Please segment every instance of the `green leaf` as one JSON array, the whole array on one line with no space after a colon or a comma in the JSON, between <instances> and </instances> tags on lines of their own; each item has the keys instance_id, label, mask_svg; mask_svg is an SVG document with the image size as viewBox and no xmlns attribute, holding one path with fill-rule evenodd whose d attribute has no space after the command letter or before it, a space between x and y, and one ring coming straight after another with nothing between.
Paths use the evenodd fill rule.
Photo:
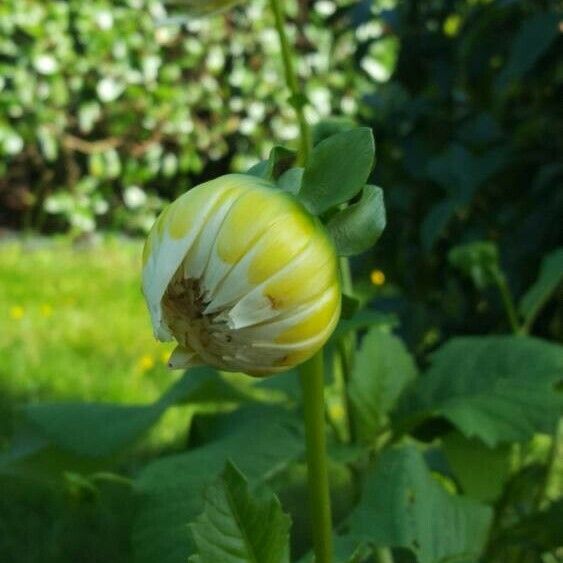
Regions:
<instances>
[{"instance_id":1,"label":"green leaf","mask_svg":"<svg viewBox=\"0 0 563 563\"><path fill-rule=\"evenodd\" d=\"M495 501L501 495L505 483L510 475L511 459L511 448L507 445L494 448L490 448L478 439L469 439L456 431L448 434L443 440L443 450L450 466L462 489L465 494L477 500L487 502Z\"/></svg>"},{"instance_id":2,"label":"green leaf","mask_svg":"<svg viewBox=\"0 0 563 563\"><path fill-rule=\"evenodd\" d=\"M343 132L348 131L357 127L356 123L352 119L344 117L330 117L320 121L313 126L312 137L313 146L315 146L324 140L336 134Z\"/></svg>"},{"instance_id":3,"label":"green leaf","mask_svg":"<svg viewBox=\"0 0 563 563\"><path fill-rule=\"evenodd\" d=\"M358 311L360 307L360 301L356 297L348 295L343 293L342 295L341 314L341 318L346 319L351 319Z\"/></svg>"},{"instance_id":4,"label":"green leaf","mask_svg":"<svg viewBox=\"0 0 563 563\"><path fill-rule=\"evenodd\" d=\"M357 202L342 210L332 217L327 224L327 229L336 247L338 254L344 256L352 256L366 251L376 243L385 228L386 220L383 192L379 187L368 185L363 189L361 199Z\"/></svg>"},{"instance_id":5,"label":"green leaf","mask_svg":"<svg viewBox=\"0 0 563 563\"><path fill-rule=\"evenodd\" d=\"M216 371L206 367L192 369L180 379L155 403L147 405L123 405L108 403L39 403L26 405L23 409L24 417L31 422L40 435L45 437L55 446L88 457L105 457L113 455L133 443L154 424L171 405L182 402L188 402L192 404L212 402L234 403L249 400L249 396L225 382Z\"/></svg>"},{"instance_id":6,"label":"green leaf","mask_svg":"<svg viewBox=\"0 0 563 563\"><path fill-rule=\"evenodd\" d=\"M247 174L263 178L267 180L274 180L279 177L282 173L288 170L294 162L296 155L295 151L291 150L279 145L275 145L271 150L268 159L260 162L248 170Z\"/></svg>"},{"instance_id":7,"label":"green leaf","mask_svg":"<svg viewBox=\"0 0 563 563\"><path fill-rule=\"evenodd\" d=\"M251 494L246 480L234 465L228 463L217 482L206 490L204 511L190 527L198 550L201 563L216 563L220 561L226 563L289 563L289 537L290 519L283 511L277 498L272 493L265 498L257 498Z\"/></svg>"},{"instance_id":8,"label":"green leaf","mask_svg":"<svg viewBox=\"0 0 563 563\"><path fill-rule=\"evenodd\" d=\"M479 289L483 289L496 283L495 273L500 271L498 249L495 244L487 241L479 241L453 247L448 254L448 259L450 264L472 280L475 286Z\"/></svg>"},{"instance_id":9,"label":"green leaf","mask_svg":"<svg viewBox=\"0 0 563 563\"><path fill-rule=\"evenodd\" d=\"M149 464L141 473L135 483L135 490L138 495L140 504L134 531L135 560L140 563L183 563L195 549L187 524L203 511L205 487L214 481L228 459L232 460L244 473L252 484L262 482L269 473L277 470L302 453L303 442L300 436L289 426L290 416L286 425L262 415L258 421L255 417L220 439L181 454L166 457Z\"/></svg>"},{"instance_id":10,"label":"green leaf","mask_svg":"<svg viewBox=\"0 0 563 563\"><path fill-rule=\"evenodd\" d=\"M561 283L563 279L563 247L560 247L543 258L538 278L521 299L519 305L519 311L524 318L527 326L531 326L538 313Z\"/></svg>"},{"instance_id":11,"label":"green leaf","mask_svg":"<svg viewBox=\"0 0 563 563\"><path fill-rule=\"evenodd\" d=\"M449 341L434 354L429 371L419 379L399 404L396 423L407 428L433 417L444 417L466 436L479 438L488 446L493 447L500 443L528 441L536 432L552 433L563 405L561 394L555 391L555 387L563 378L563 347L539 339L520 336L457 337Z\"/></svg>"},{"instance_id":12,"label":"green leaf","mask_svg":"<svg viewBox=\"0 0 563 563\"><path fill-rule=\"evenodd\" d=\"M351 376L348 390L354 410L355 419L358 423L358 432L359 438L367 442L372 442L387 420L387 415L393 407L403 390L417 376L417 370L412 358L399 338L375 328L369 331L363 340L361 347L357 355Z\"/></svg>"},{"instance_id":13,"label":"green leaf","mask_svg":"<svg viewBox=\"0 0 563 563\"><path fill-rule=\"evenodd\" d=\"M360 503L351 515L348 525L350 535L372 543L377 546L400 547L408 549L414 553L420 563L437 563L466 558L477 558L484 547L492 517L492 510L472 500L449 494L438 481L432 477L420 452L414 446L405 446L384 451L367 479Z\"/></svg>"},{"instance_id":14,"label":"green leaf","mask_svg":"<svg viewBox=\"0 0 563 563\"><path fill-rule=\"evenodd\" d=\"M277 183L278 187L286 191L295 195L298 193L301 188L302 181L304 169L300 167L295 168L291 168L287 170L278 178Z\"/></svg>"},{"instance_id":15,"label":"green leaf","mask_svg":"<svg viewBox=\"0 0 563 563\"><path fill-rule=\"evenodd\" d=\"M503 88L508 82L522 78L548 49L558 36L559 15L554 12L545 12L536 14L524 21L512 44L508 62L497 77L496 88Z\"/></svg>"},{"instance_id":16,"label":"green leaf","mask_svg":"<svg viewBox=\"0 0 563 563\"><path fill-rule=\"evenodd\" d=\"M373 134L369 128L356 128L332 136L319 143L312 152L311 157L303 175L302 187L298 194L299 198L310 211L316 214L320 214L333 206L346 202L355 196L365 185L374 163L375 149Z\"/></svg>"}]
</instances>

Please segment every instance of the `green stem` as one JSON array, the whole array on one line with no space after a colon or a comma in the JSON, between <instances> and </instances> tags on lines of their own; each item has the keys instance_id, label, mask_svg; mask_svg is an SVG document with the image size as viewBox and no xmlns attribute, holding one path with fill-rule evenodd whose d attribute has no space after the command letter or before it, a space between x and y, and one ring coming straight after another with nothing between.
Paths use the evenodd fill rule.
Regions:
<instances>
[{"instance_id":1,"label":"green stem","mask_svg":"<svg viewBox=\"0 0 563 563\"><path fill-rule=\"evenodd\" d=\"M354 363L356 340L355 330L349 335L342 337L338 345L338 352L341 362L343 383L342 387L343 391L343 402L346 408L346 417L349 442L355 443L357 436L357 431L353 408L348 393L348 386ZM342 287L344 294L353 295L353 282L348 258L340 257L340 267L342 282Z\"/></svg>"},{"instance_id":2,"label":"green stem","mask_svg":"<svg viewBox=\"0 0 563 563\"><path fill-rule=\"evenodd\" d=\"M300 132L299 164L302 166L307 162L310 154L311 140L311 135L309 127L305 117L303 99L304 99L294 67L292 50L287 37L285 26L285 19L282 4L282 0L270 0L271 8L274 14L276 28L279 38L286 82L291 94L290 102L296 111Z\"/></svg>"},{"instance_id":3,"label":"green stem","mask_svg":"<svg viewBox=\"0 0 563 563\"><path fill-rule=\"evenodd\" d=\"M391 551L389 548L377 548L375 551L376 558L378 562L379 563L393 563L393 559Z\"/></svg>"},{"instance_id":4,"label":"green stem","mask_svg":"<svg viewBox=\"0 0 563 563\"><path fill-rule=\"evenodd\" d=\"M514 334L519 334L521 331L516 310L512 296L505 277L501 272L495 272L494 275L495 281L499 290L511 329Z\"/></svg>"},{"instance_id":5,"label":"green stem","mask_svg":"<svg viewBox=\"0 0 563 563\"><path fill-rule=\"evenodd\" d=\"M307 451L308 478L311 509L311 515L313 523L313 543L316 563L332 563L332 525L326 449L324 405L324 382L323 351L321 350L312 358L300 366L300 378L303 396L303 404Z\"/></svg>"}]
</instances>

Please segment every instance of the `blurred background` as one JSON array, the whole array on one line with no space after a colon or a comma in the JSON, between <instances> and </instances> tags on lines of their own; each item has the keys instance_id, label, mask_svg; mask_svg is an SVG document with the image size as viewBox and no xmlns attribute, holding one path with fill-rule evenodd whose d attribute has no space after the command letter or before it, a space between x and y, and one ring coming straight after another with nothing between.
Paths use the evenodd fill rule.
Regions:
<instances>
[{"instance_id":1,"label":"blurred background","mask_svg":"<svg viewBox=\"0 0 563 563\"><path fill-rule=\"evenodd\" d=\"M181 0L169 5L150 0L79 1L5 0L0 4L0 452L11 440L19 405L40 400L81 399L134 403L154 400L174 379L165 368L168 350L154 342L140 291L140 251L143 238L164 205L195 184L231 171L243 171L267 155L273 144L294 144L298 131L287 96L274 24L263 0L252 0L227 13L204 19L183 18ZM516 301L536 279L542 260L561 245L563 201L563 105L560 100L563 74L561 13L556 10L557 2L500 0L287 0L292 35L299 54L298 72L306 84L307 116L312 125L334 117L374 128L378 158L372 180L384 189L389 224L376 250L351 264L356 284L377 311L395 315L398 331L419 361L451 335L509 332L506 301L492 270L502 269L504 288ZM0 502L0 560L4 562L128 561L130 546L111 510L75 502L73 495L7 480ZM563 298L560 290L530 321L531 334L561 342ZM147 439L157 442L186 424L182 414L170 412ZM109 529L111 541L97 543Z\"/></svg>"}]
</instances>

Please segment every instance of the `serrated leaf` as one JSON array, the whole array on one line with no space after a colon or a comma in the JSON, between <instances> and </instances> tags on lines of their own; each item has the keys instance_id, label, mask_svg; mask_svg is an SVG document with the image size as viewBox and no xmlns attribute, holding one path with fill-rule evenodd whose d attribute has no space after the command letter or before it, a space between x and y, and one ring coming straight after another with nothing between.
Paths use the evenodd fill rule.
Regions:
<instances>
[{"instance_id":1,"label":"serrated leaf","mask_svg":"<svg viewBox=\"0 0 563 563\"><path fill-rule=\"evenodd\" d=\"M519 311L524 318L527 326L530 326L537 315L563 280L563 246L543 257L538 278L521 299L519 305Z\"/></svg>"},{"instance_id":2,"label":"serrated leaf","mask_svg":"<svg viewBox=\"0 0 563 563\"><path fill-rule=\"evenodd\" d=\"M442 448L454 475L461 486L464 493L474 499L485 502L490 502L496 500L502 492L503 487L509 476L511 465L511 448L507 445L491 448L487 446L478 439L468 439L458 432L452 432L443 438Z\"/></svg>"},{"instance_id":3,"label":"serrated leaf","mask_svg":"<svg viewBox=\"0 0 563 563\"><path fill-rule=\"evenodd\" d=\"M385 450L368 476L361 500L349 519L348 527L350 536L381 546L406 548L413 552L420 563L436 563L478 557L485 544L492 517L491 509L472 500L450 494L431 475L420 452L413 445Z\"/></svg>"},{"instance_id":4,"label":"serrated leaf","mask_svg":"<svg viewBox=\"0 0 563 563\"><path fill-rule=\"evenodd\" d=\"M519 336L455 337L433 354L431 367L425 375L419 378L400 403L396 417L396 424L408 427L434 417L446 418L466 436L479 438L486 444L493 447L500 443L527 441L537 432L552 432L554 428L563 405L561 394L554 389L563 376L563 346L534 338Z\"/></svg>"},{"instance_id":5,"label":"serrated leaf","mask_svg":"<svg viewBox=\"0 0 563 563\"><path fill-rule=\"evenodd\" d=\"M386 218L383 192L379 187L368 185L363 190L359 201L340 211L330 219L326 226L330 236L334 243L338 254L342 256L351 256L364 252L373 246L382 234L386 224Z\"/></svg>"},{"instance_id":6,"label":"serrated leaf","mask_svg":"<svg viewBox=\"0 0 563 563\"><path fill-rule=\"evenodd\" d=\"M201 403L212 402L239 402L249 400L249 396L227 383L215 370L205 367L191 369L180 379L155 403L147 405L124 405L109 403L39 403L26 405L23 409L24 417L31 422L40 435L48 439L52 445L88 457L105 457L113 455L133 443L159 419L168 407L179 402Z\"/></svg>"},{"instance_id":7,"label":"serrated leaf","mask_svg":"<svg viewBox=\"0 0 563 563\"><path fill-rule=\"evenodd\" d=\"M329 137L318 144L313 150L309 161L304 171L301 189L298 194L299 198L312 213L319 214L336 205L346 202L358 194L366 183L374 163L375 151L375 144L372 132L369 128L356 128Z\"/></svg>"},{"instance_id":8,"label":"serrated leaf","mask_svg":"<svg viewBox=\"0 0 563 563\"><path fill-rule=\"evenodd\" d=\"M289 537L290 519L283 511L277 498L272 493L264 498L253 496L244 477L234 465L228 463L217 482L206 490L204 511L190 527L199 553L199 562L204 563L215 563L219 561L226 563L289 563Z\"/></svg>"},{"instance_id":9,"label":"serrated leaf","mask_svg":"<svg viewBox=\"0 0 563 563\"><path fill-rule=\"evenodd\" d=\"M140 505L134 531L135 560L139 563L183 563L195 549L187 524L203 510L203 491L218 475L228 458L232 460L244 473L252 484L262 481L270 472L283 466L302 452L303 442L300 436L276 418L274 422L263 416L258 420L254 419L227 434L221 439L181 454L166 457L149 464L141 473L135 482L135 490L139 497Z\"/></svg>"},{"instance_id":10,"label":"serrated leaf","mask_svg":"<svg viewBox=\"0 0 563 563\"><path fill-rule=\"evenodd\" d=\"M381 428L385 423L388 414L404 389L417 376L417 370L413 360L401 340L391 334L387 333L377 328L371 330L364 338L357 354L348 389L354 412L354 418L357 423L358 436L363 441L372 442Z\"/></svg>"}]
</instances>

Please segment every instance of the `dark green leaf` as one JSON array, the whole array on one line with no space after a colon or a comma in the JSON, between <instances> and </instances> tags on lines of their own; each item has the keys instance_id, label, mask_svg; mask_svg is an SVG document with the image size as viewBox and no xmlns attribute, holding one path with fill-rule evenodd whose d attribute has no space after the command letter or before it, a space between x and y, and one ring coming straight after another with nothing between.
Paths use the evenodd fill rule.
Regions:
<instances>
[{"instance_id":1,"label":"dark green leaf","mask_svg":"<svg viewBox=\"0 0 563 563\"><path fill-rule=\"evenodd\" d=\"M527 325L530 326L541 309L546 303L550 297L560 284L563 279L563 246L546 255L542 261L539 275L536 281L528 290L519 302L519 310L524 318Z\"/></svg>"},{"instance_id":2,"label":"dark green leaf","mask_svg":"<svg viewBox=\"0 0 563 563\"><path fill-rule=\"evenodd\" d=\"M193 551L193 543L187 524L203 510L203 491L218 475L227 460L232 460L254 484L261 481L270 473L282 467L301 453L303 447L301 438L287 427L262 416L259 420L254 419L225 435L223 439L212 442L188 452L160 459L150 464L142 472L134 485L141 503L134 531L134 541L136 560L140 563L183 563Z\"/></svg>"},{"instance_id":3,"label":"dark green leaf","mask_svg":"<svg viewBox=\"0 0 563 563\"><path fill-rule=\"evenodd\" d=\"M268 159L260 162L248 170L247 174L260 177L269 180L274 180L290 168L294 161L296 155L295 151L291 150L279 145L275 145L271 150Z\"/></svg>"},{"instance_id":4,"label":"dark green leaf","mask_svg":"<svg viewBox=\"0 0 563 563\"><path fill-rule=\"evenodd\" d=\"M414 423L433 417L444 417L468 437L477 437L490 447L507 442L528 440L536 432L552 432L554 428L563 404L561 396L554 388L563 376L563 347L539 339L520 336L458 337L448 342L434 354L431 369L419 379L400 403L396 422L408 428Z\"/></svg>"},{"instance_id":5,"label":"dark green leaf","mask_svg":"<svg viewBox=\"0 0 563 563\"><path fill-rule=\"evenodd\" d=\"M377 241L385 228L386 220L383 192L379 187L368 185L363 189L361 199L357 202L340 211L330 219L327 225L327 229L336 247L338 255L349 256L362 253L372 247Z\"/></svg>"},{"instance_id":6,"label":"dark green leaf","mask_svg":"<svg viewBox=\"0 0 563 563\"><path fill-rule=\"evenodd\" d=\"M330 118L324 119L318 122L313 128L312 136L313 146L315 146L324 140L336 134L353 129L358 126L353 120L343 117L332 117Z\"/></svg>"},{"instance_id":7,"label":"dark green leaf","mask_svg":"<svg viewBox=\"0 0 563 563\"><path fill-rule=\"evenodd\" d=\"M252 495L244 476L229 462L217 482L208 488L205 495L204 511L190 527L198 550L201 563L216 563L220 561L226 563L289 563L289 537L290 519L284 514L277 498L272 493L265 498L259 498Z\"/></svg>"},{"instance_id":8,"label":"dark green leaf","mask_svg":"<svg viewBox=\"0 0 563 563\"><path fill-rule=\"evenodd\" d=\"M458 246L450 250L448 257L450 264L472 280L477 288L483 289L496 283L495 273L500 271L498 249L495 244L487 241L479 241Z\"/></svg>"},{"instance_id":9,"label":"dark green leaf","mask_svg":"<svg viewBox=\"0 0 563 563\"><path fill-rule=\"evenodd\" d=\"M346 202L355 196L365 185L373 166L375 153L375 145L372 132L369 128L358 128L336 134L322 141L314 148L309 162L303 175L302 187L298 194L300 199L311 212L319 214L336 205Z\"/></svg>"},{"instance_id":10,"label":"dark green leaf","mask_svg":"<svg viewBox=\"0 0 563 563\"><path fill-rule=\"evenodd\" d=\"M220 402L234 403L249 400L249 395L228 384L216 371L205 367L192 369L180 379L155 403L147 405L123 405L107 403L39 403L26 405L23 411L26 419L30 421L41 435L47 438L55 446L87 457L106 457L117 453L134 442L154 424L171 405L181 402L197 403Z\"/></svg>"},{"instance_id":11,"label":"dark green leaf","mask_svg":"<svg viewBox=\"0 0 563 563\"><path fill-rule=\"evenodd\" d=\"M345 319L349 319L353 317L358 311L360 307L360 301L355 297L345 294L342 295L341 314L341 318Z\"/></svg>"},{"instance_id":12,"label":"dark green leaf","mask_svg":"<svg viewBox=\"0 0 563 563\"><path fill-rule=\"evenodd\" d=\"M417 370L412 358L401 341L397 337L376 328L369 331L364 338L360 349L357 355L351 377L348 390L354 410L354 416L358 423L358 432L359 438L367 442L372 442L384 424L388 413L392 409L404 388L417 376Z\"/></svg>"},{"instance_id":13,"label":"dark green leaf","mask_svg":"<svg viewBox=\"0 0 563 563\"><path fill-rule=\"evenodd\" d=\"M458 432L452 432L443 438L443 450L450 466L465 494L479 501L488 502L496 500L502 492L504 485L510 474L511 460L511 447L506 445L491 449L478 439L468 439Z\"/></svg>"},{"instance_id":14,"label":"dark green leaf","mask_svg":"<svg viewBox=\"0 0 563 563\"><path fill-rule=\"evenodd\" d=\"M522 78L548 49L558 36L559 15L555 13L544 12L535 14L523 23L512 44L508 62L498 76L496 87L501 89L510 81Z\"/></svg>"},{"instance_id":15,"label":"dark green leaf","mask_svg":"<svg viewBox=\"0 0 563 563\"><path fill-rule=\"evenodd\" d=\"M451 495L431 475L420 452L414 446L405 446L385 451L378 460L374 468L369 475L359 504L350 517L349 526L349 535L380 546L401 547L412 550L420 563L436 563L478 557L485 544L492 515L491 509L467 498Z\"/></svg>"}]
</instances>

